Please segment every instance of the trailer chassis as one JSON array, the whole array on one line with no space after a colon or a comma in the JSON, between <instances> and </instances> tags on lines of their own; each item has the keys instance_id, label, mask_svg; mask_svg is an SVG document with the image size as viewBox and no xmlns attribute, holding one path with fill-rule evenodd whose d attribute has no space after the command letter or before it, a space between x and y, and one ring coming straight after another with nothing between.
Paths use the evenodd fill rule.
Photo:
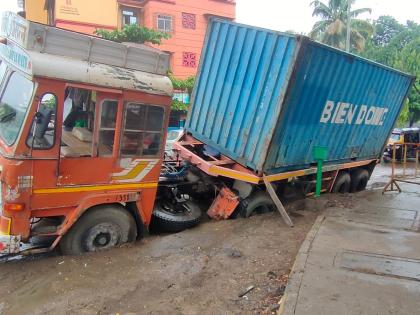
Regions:
<instances>
[{"instance_id":1,"label":"trailer chassis","mask_svg":"<svg viewBox=\"0 0 420 315\"><path fill-rule=\"evenodd\" d=\"M207 212L209 216L215 219L226 219L234 212L239 203L240 195L242 195L226 184L226 179L242 182L254 186L264 187L271 198L286 224L292 228L293 222L288 214L275 189L274 185L279 182L284 181L290 181L296 178L306 178L317 173L317 167L312 167L304 169L267 175L265 174L258 174L245 167L226 156L220 153L218 156L210 155L204 156L198 153L205 144L188 134L173 144L173 149L180 160L185 161L193 165L209 176L222 179L218 181L219 192L213 203ZM351 171L357 168L365 168L369 170L369 176L378 162L379 164L379 159L367 159L369 160L354 161L341 164L328 165L322 166L322 187L321 192L331 192L338 175L342 171ZM304 196L313 196L315 192L306 192Z\"/></svg>"}]
</instances>

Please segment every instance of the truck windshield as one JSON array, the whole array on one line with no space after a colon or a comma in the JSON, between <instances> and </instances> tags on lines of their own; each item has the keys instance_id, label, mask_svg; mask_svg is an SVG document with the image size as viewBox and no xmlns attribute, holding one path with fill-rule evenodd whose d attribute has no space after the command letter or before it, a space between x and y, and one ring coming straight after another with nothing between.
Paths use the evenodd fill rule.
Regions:
<instances>
[{"instance_id":1,"label":"truck windshield","mask_svg":"<svg viewBox=\"0 0 420 315\"><path fill-rule=\"evenodd\" d=\"M400 134L394 133L392 133L390 139L396 141L400 140Z\"/></svg>"},{"instance_id":2,"label":"truck windshield","mask_svg":"<svg viewBox=\"0 0 420 315\"><path fill-rule=\"evenodd\" d=\"M11 145L16 141L24 120L33 91L34 83L15 71L10 77L0 101L0 137L7 145Z\"/></svg>"}]
</instances>

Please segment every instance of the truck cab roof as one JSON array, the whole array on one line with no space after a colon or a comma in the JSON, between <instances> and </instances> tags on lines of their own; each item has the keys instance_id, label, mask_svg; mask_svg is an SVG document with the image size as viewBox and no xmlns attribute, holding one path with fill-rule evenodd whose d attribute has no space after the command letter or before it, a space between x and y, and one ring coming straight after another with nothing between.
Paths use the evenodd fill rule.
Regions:
<instances>
[{"instance_id":1,"label":"truck cab roof","mask_svg":"<svg viewBox=\"0 0 420 315\"><path fill-rule=\"evenodd\" d=\"M169 55L157 49L142 44L128 43L119 43L107 40L94 36L71 31L29 21L22 18L10 12L4 12L3 17L4 24L1 33L3 50L8 51L13 50L28 58L28 69L23 69L29 76L38 76L104 86L110 88L134 90L161 95L172 95L172 84L166 75L169 69ZM19 64L13 64L21 70ZM4 57L9 53L2 53Z\"/></svg>"}]
</instances>

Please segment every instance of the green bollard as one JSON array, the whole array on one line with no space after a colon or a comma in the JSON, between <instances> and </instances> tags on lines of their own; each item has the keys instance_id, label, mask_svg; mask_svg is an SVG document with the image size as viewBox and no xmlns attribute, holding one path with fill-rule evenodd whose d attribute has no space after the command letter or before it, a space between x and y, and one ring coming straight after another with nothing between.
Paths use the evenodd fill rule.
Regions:
<instances>
[{"instance_id":1,"label":"green bollard","mask_svg":"<svg viewBox=\"0 0 420 315\"><path fill-rule=\"evenodd\" d=\"M317 162L317 169L316 184L316 188L315 197L319 197L321 193L322 181L322 171L323 161L327 159L328 153L328 148L323 146L315 146L313 149L313 156L314 158Z\"/></svg>"}]
</instances>

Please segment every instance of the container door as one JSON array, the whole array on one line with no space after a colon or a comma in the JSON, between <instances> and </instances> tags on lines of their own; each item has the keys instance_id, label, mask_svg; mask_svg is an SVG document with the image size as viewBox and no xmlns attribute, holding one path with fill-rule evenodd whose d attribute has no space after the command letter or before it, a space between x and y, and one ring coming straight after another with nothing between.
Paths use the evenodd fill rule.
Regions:
<instances>
[{"instance_id":1,"label":"container door","mask_svg":"<svg viewBox=\"0 0 420 315\"><path fill-rule=\"evenodd\" d=\"M93 91L80 88L68 87L66 90L64 110L64 119L61 143L58 185L64 186L105 184L110 182L117 155L118 149L117 149L119 138L116 131L121 120L122 99L121 94Z\"/></svg>"}]
</instances>

